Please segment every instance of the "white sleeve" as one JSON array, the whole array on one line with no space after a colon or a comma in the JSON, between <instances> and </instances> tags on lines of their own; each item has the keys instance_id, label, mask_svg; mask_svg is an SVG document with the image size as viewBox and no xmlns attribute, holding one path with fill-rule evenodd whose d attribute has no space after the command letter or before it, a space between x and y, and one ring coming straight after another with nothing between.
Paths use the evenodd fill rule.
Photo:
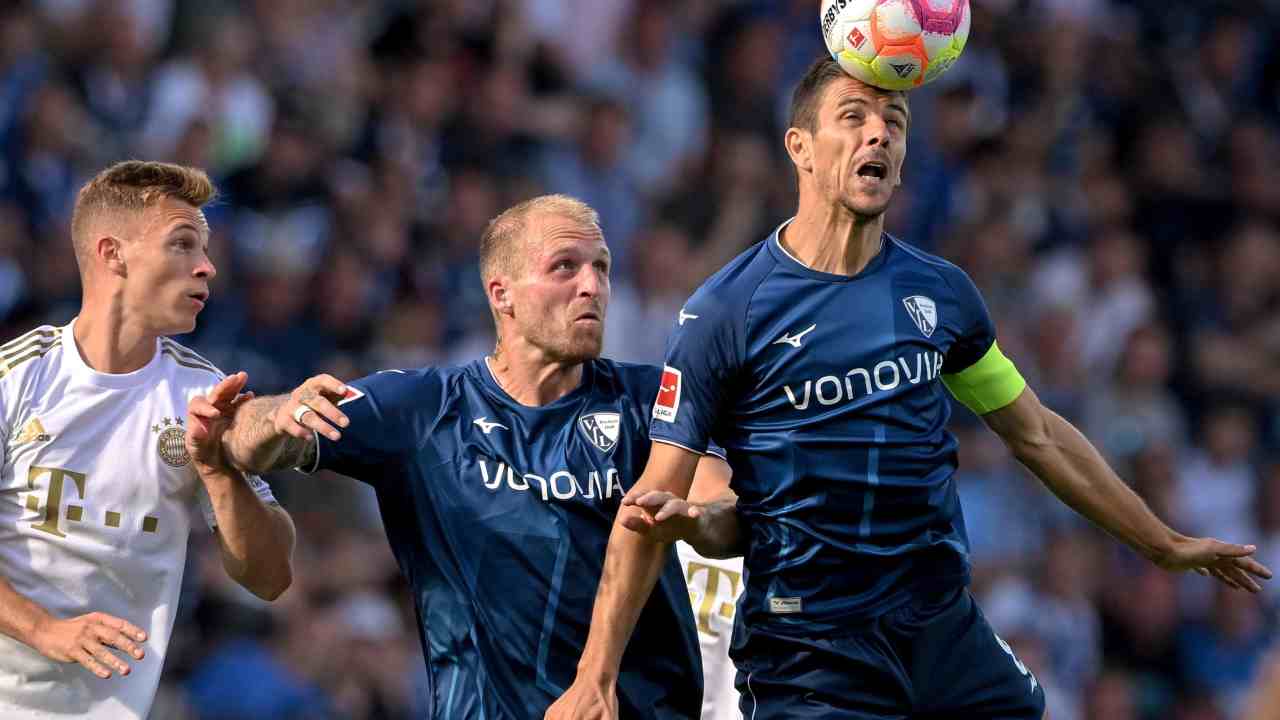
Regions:
<instances>
[{"instance_id":1,"label":"white sleeve","mask_svg":"<svg viewBox=\"0 0 1280 720\"><path fill-rule=\"evenodd\" d=\"M268 504L279 505L278 501L274 497L269 484L256 474L244 474L243 476L260 499ZM206 487L201 482L198 493L198 501L206 522L210 529L216 529L217 525L216 518Z\"/></svg>"}]
</instances>

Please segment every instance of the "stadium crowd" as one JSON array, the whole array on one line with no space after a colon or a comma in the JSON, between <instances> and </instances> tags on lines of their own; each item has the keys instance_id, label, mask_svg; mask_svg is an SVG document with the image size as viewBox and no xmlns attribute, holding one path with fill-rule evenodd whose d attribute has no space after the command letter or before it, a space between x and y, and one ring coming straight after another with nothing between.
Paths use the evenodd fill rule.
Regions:
<instances>
[{"instance_id":1,"label":"stadium crowd","mask_svg":"<svg viewBox=\"0 0 1280 720\"><path fill-rule=\"evenodd\" d=\"M195 334L181 339L227 371L244 369L258 394L285 390L318 371L349 378L384 368L451 363L489 351L493 332L475 261L481 228L504 207L545 190L576 195L597 208L616 260L605 354L624 360L658 362L680 303L708 273L772 230L792 205L795 179L781 145L791 84L821 49L815 0L402 0L21 0L0 8L0 337L11 338L42 322L65 323L78 307L78 282L67 225L74 189L106 163L133 156L203 166L218 180L223 200L208 211L219 278ZM1257 544L1262 562L1280 567L1280 48L1280 3L1153 0L973 0L973 29L963 58L941 81L911 94L912 121L905 179L885 225L893 234L965 267L987 297L1005 350L1048 404L1082 427L1158 513L1186 532ZM1244 717L1259 678L1280 676L1275 634L1280 582L1253 596L1158 570L1081 523L1013 462L998 440L958 405L952 426L961 439L960 485L980 596L988 616L1046 687L1054 720L1215 720ZM349 480L288 474L269 480L299 526L294 588L268 606L226 580L210 535L195 537L156 718L414 718L427 689L409 599L384 539L372 493Z\"/></svg>"}]
</instances>

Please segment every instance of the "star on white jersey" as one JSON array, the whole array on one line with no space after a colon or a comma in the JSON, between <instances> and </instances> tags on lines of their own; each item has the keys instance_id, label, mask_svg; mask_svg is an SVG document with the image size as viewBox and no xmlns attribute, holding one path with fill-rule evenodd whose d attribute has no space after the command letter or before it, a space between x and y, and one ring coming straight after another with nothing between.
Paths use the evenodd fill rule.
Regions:
<instances>
[{"instance_id":1,"label":"star on white jersey","mask_svg":"<svg viewBox=\"0 0 1280 720\"><path fill-rule=\"evenodd\" d=\"M802 340L804 336L816 329L816 323L803 330L793 336L788 333L784 333L784 335L773 342L772 344L788 344L795 348L800 348L802 344Z\"/></svg>"},{"instance_id":2,"label":"star on white jersey","mask_svg":"<svg viewBox=\"0 0 1280 720\"><path fill-rule=\"evenodd\" d=\"M684 308L681 308L678 314L678 324L682 327L686 320L698 319L700 317L695 314L690 314L686 312Z\"/></svg>"},{"instance_id":3,"label":"star on white jersey","mask_svg":"<svg viewBox=\"0 0 1280 720\"><path fill-rule=\"evenodd\" d=\"M500 423L487 421L487 416L483 416L474 420L473 424L477 425L482 430L484 434L488 435L494 428L509 429L508 427Z\"/></svg>"}]
</instances>

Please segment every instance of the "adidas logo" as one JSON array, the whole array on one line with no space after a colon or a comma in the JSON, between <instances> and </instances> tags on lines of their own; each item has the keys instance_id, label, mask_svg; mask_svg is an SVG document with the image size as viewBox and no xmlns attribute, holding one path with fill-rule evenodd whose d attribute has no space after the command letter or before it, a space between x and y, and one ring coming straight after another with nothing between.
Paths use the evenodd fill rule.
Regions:
<instances>
[{"instance_id":1,"label":"adidas logo","mask_svg":"<svg viewBox=\"0 0 1280 720\"><path fill-rule=\"evenodd\" d=\"M915 71L915 65L910 63L904 64L899 64L889 63L891 67L900 78L907 78L911 73Z\"/></svg>"},{"instance_id":2,"label":"adidas logo","mask_svg":"<svg viewBox=\"0 0 1280 720\"><path fill-rule=\"evenodd\" d=\"M14 440L15 444L42 442L46 442L51 440L51 436L46 432L41 422L38 418L32 418L20 431Z\"/></svg>"}]
</instances>

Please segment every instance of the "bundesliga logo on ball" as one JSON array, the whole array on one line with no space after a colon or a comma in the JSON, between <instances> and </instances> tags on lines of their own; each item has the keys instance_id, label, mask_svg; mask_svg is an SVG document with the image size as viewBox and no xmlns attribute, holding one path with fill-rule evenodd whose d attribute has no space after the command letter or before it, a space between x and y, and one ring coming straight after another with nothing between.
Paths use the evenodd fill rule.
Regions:
<instances>
[{"instance_id":1,"label":"bundesliga logo on ball","mask_svg":"<svg viewBox=\"0 0 1280 720\"><path fill-rule=\"evenodd\" d=\"M970 28L969 0L824 0L821 7L820 21L824 41L831 55L847 73L864 82L888 90L909 90L934 80L952 66L963 50Z\"/></svg>"}]
</instances>

